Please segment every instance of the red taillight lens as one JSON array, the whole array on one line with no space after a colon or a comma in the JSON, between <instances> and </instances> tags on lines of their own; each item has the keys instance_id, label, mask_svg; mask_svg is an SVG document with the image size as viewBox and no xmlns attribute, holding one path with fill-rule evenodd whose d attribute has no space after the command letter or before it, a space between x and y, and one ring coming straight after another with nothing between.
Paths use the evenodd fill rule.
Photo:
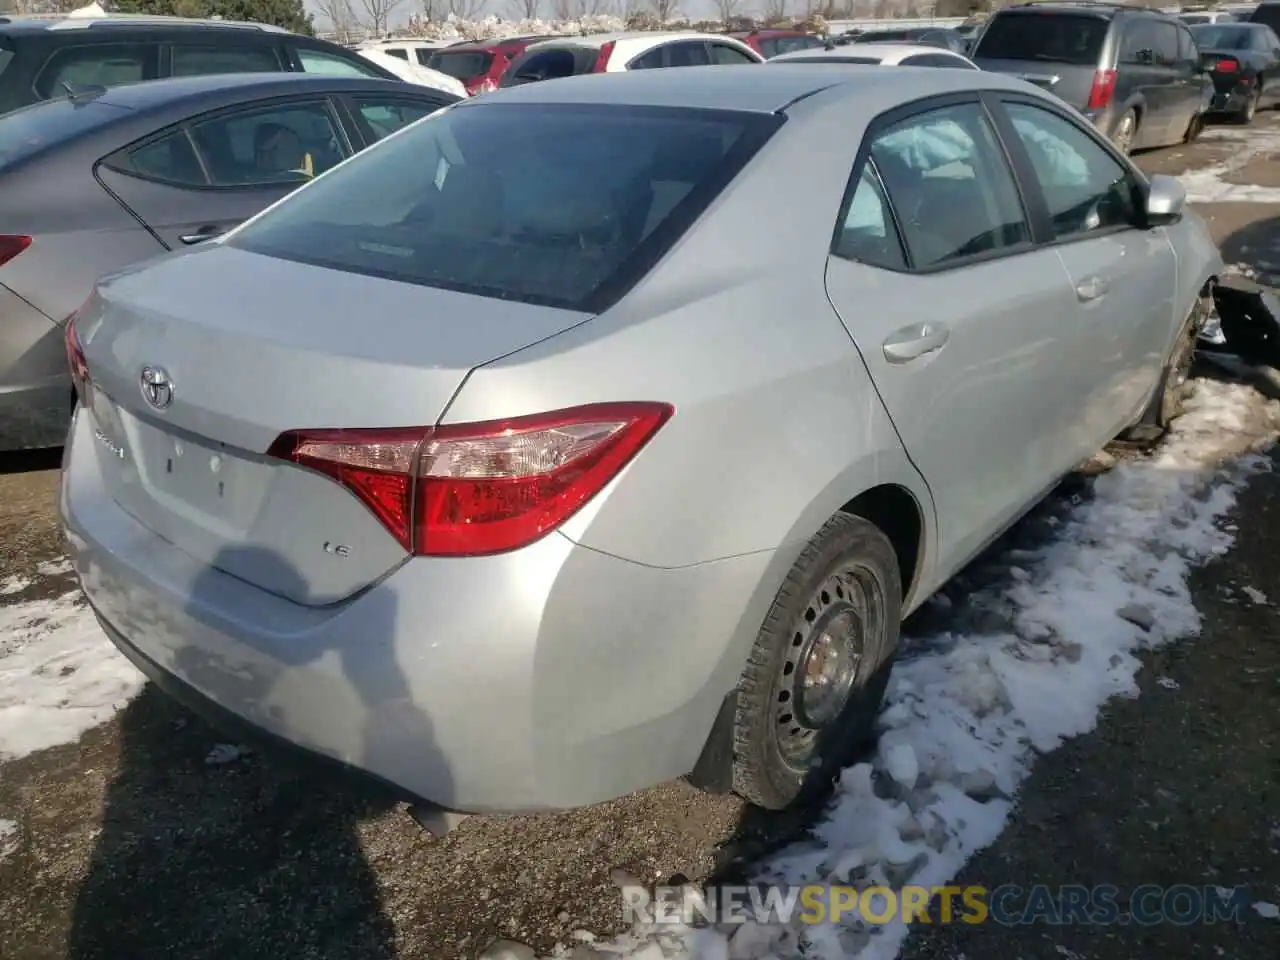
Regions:
<instances>
[{"instance_id":1,"label":"red taillight lens","mask_svg":"<svg viewBox=\"0 0 1280 960\"><path fill-rule=\"evenodd\" d=\"M594 73L606 72L609 61L615 47L615 41L608 41L601 46L598 56L593 66L592 71Z\"/></svg>"},{"instance_id":2,"label":"red taillight lens","mask_svg":"<svg viewBox=\"0 0 1280 960\"><path fill-rule=\"evenodd\" d=\"M1097 70L1095 74L1089 97L1088 104L1088 109L1103 109L1109 106L1114 95L1117 76L1116 70Z\"/></svg>"},{"instance_id":3,"label":"red taillight lens","mask_svg":"<svg viewBox=\"0 0 1280 960\"><path fill-rule=\"evenodd\" d=\"M70 373L77 393L82 404L88 405L90 399L88 393L90 382L89 370L82 343L79 337L77 327L77 314L72 314L64 325L64 340Z\"/></svg>"},{"instance_id":4,"label":"red taillight lens","mask_svg":"<svg viewBox=\"0 0 1280 960\"><path fill-rule=\"evenodd\" d=\"M0 235L0 266L4 265L16 257L31 245L32 237L24 235Z\"/></svg>"},{"instance_id":5,"label":"red taillight lens","mask_svg":"<svg viewBox=\"0 0 1280 960\"><path fill-rule=\"evenodd\" d=\"M399 430L348 430L292 431L279 437L269 454L315 469L342 484L358 496L407 550L422 556L476 556L503 552L528 545L564 523L621 471L675 411L669 404L620 403L594 405L529 417L483 423Z\"/></svg>"},{"instance_id":6,"label":"red taillight lens","mask_svg":"<svg viewBox=\"0 0 1280 960\"><path fill-rule=\"evenodd\" d=\"M1235 73L1239 71L1239 62L1234 59L1222 59L1217 61L1214 68L1215 72L1226 73Z\"/></svg>"}]
</instances>

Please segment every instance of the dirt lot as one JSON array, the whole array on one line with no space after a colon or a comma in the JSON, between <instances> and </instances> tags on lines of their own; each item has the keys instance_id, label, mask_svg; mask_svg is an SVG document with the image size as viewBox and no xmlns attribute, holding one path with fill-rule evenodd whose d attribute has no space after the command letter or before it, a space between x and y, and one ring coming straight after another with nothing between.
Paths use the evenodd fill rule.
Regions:
<instances>
[{"instance_id":1,"label":"dirt lot","mask_svg":"<svg viewBox=\"0 0 1280 960\"><path fill-rule=\"evenodd\" d=\"M17 848L0 860L0 956L36 960L300 957L445 960L472 956L497 937L548 949L580 927L605 935L621 929L615 870L649 881L680 874L701 881L733 858L793 834L796 822L748 818L735 798L708 796L677 782L588 810L540 818L472 819L441 843L430 838L385 796L256 753L210 764L222 737L148 687L114 719L71 743L0 765L0 817L18 821ZM1280 598L1280 508L1272 476L1257 476L1238 507L1241 535L1235 550L1197 575L1193 593L1207 625L1202 639L1151 656L1140 700L1117 702L1096 731L1041 759L1003 838L970 863L965 879L985 884L1044 882L1280 884L1280 838L1280 818L1280 634L1272 607L1233 603L1223 588L1242 579ZM1057 931L1050 941L1042 928L934 928L914 934L908 957L1216 957L1271 960L1280 955L1279 923L1266 926ZM57 456L9 457L0 480L0 581L16 574L34 582L2 603L55 595L69 586L65 574L38 574L39 564L60 557L53 510ZM1272 282L1280 280L1280 203L1230 202L1202 206L1228 262ZM1178 174L1229 161L1238 145L1210 135L1203 143L1142 157L1145 169ZM1276 166L1265 156L1265 176L1239 181L1268 187ZM1280 134L1280 118L1267 114L1257 126ZM1176 696L1154 684L1159 674L1181 686ZM1227 174L1235 181L1253 171L1247 164Z\"/></svg>"}]
</instances>

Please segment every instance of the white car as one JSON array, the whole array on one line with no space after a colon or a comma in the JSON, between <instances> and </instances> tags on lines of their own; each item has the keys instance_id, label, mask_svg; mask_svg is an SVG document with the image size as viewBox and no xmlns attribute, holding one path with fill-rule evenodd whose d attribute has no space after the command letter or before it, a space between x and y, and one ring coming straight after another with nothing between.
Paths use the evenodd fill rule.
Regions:
<instances>
[{"instance_id":1,"label":"white car","mask_svg":"<svg viewBox=\"0 0 1280 960\"><path fill-rule=\"evenodd\" d=\"M391 72L399 79L408 83L429 87L451 93L464 98L469 94L461 81L442 72L393 55L381 47L356 48L356 53L363 58Z\"/></svg>"},{"instance_id":2,"label":"white car","mask_svg":"<svg viewBox=\"0 0 1280 960\"><path fill-rule=\"evenodd\" d=\"M447 45L441 42L403 38L396 38L387 40L373 40L362 43L356 49L362 53L371 50L380 51L392 57L422 66L427 66L430 55Z\"/></svg>"},{"instance_id":3,"label":"white car","mask_svg":"<svg viewBox=\"0 0 1280 960\"><path fill-rule=\"evenodd\" d=\"M629 32L552 38L532 45L513 61L502 76L499 86L504 88L537 81L583 74L672 67L759 64L766 62L762 56L746 44L732 37L688 31L674 32Z\"/></svg>"},{"instance_id":4,"label":"white car","mask_svg":"<svg viewBox=\"0 0 1280 960\"><path fill-rule=\"evenodd\" d=\"M966 57L937 46L919 44L865 43L824 49L820 48L796 51L774 57L768 62L772 64L803 62L827 64L842 63L889 66L920 66L975 70L980 68Z\"/></svg>"}]
</instances>

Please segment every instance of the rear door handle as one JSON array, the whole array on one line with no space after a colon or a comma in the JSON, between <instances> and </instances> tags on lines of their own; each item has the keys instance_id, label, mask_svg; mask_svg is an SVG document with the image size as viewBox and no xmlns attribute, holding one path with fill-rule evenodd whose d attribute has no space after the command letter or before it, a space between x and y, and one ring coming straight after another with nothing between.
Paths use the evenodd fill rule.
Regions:
<instances>
[{"instance_id":1,"label":"rear door handle","mask_svg":"<svg viewBox=\"0 0 1280 960\"><path fill-rule=\"evenodd\" d=\"M938 350L946 343L949 337L949 331L946 327L931 323L924 323L901 328L884 341L882 349L887 360L891 363L905 363Z\"/></svg>"},{"instance_id":2,"label":"rear door handle","mask_svg":"<svg viewBox=\"0 0 1280 960\"><path fill-rule=\"evenodd\" d=\"M1092 277L1075 286L1078 299L1082 302L1088 302L1100 299L1105 296L1109 289L1107 282L1102 277Z\"/></svg>"}]
</instances>

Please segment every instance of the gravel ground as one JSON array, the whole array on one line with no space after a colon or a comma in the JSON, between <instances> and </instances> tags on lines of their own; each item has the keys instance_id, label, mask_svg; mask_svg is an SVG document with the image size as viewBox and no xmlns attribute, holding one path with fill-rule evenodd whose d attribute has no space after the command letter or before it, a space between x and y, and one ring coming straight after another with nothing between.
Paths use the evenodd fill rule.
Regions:
<instances>
[{"instance_id":1,"label":"gravel ground","mask_svg":"<svg viewBox=\"0 0 1280 960\"><path fill-rule=\"evenodd\" d=\"M113 720L73 743L0 765L0 815L19 821L17 849L0 860L0 956L34 960L300 957L446 960L473 956L494 938L509 938L547 949L581 927L603 934L621 929L615 870L643 880L710 877L740 848L778 841L804 824L748 815L733 797L704 795L678 782L582 811L542 817L468 820L443 842L428 837L388 797L269 755L238 756L218 765L207 762L220 736L149 688ZM1280 869L1267 827L1280 826L1280 694L1274 610L1240 602L1225 589L1246 582L1280 598L1274 478L1262 475L1243 498L1240 546L1197 578L1197 603L1209 622L1202 640L1158 653L1143 673L1144 697L1114 705L1097 731L1043 759L1004 838L969 865L968 882L1278 883ZM1280 957L1278 925L1244 935L1227 930L1088 931L1028 928L932 929L915 936L908 956L1061 957L1064 943L1081 956L1214 957L1218 945L1240 960ZM0 580L14 574L34 577L37 564L60 555L53 509L57 455L10 457L0 469ZM1233 203L1202 208L1230 261L1269 280L1280 270L1280 205ZM1220 161L1231 149L1211 140L1141 158L1150 171L1178 173ZM65 577L43 577L7 602L57 594L69 586ZM1160 674L1178 681L1178 691L1151 686ZM1280 131L1274 116L1258 123Z\"/></svg>"}]
</instances>

